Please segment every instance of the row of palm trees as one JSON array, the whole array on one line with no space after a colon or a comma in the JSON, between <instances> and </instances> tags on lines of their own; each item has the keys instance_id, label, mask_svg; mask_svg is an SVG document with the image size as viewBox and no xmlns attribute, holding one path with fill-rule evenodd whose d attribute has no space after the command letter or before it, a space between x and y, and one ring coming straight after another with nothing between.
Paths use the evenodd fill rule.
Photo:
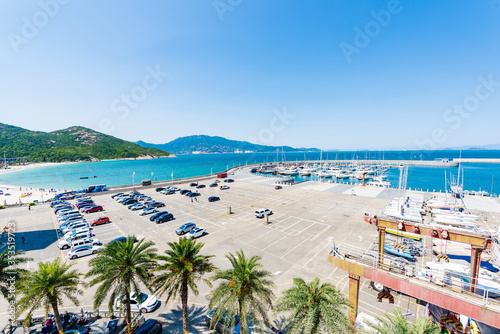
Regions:
<instances>
[{"instance_id":1,"label":"row of palm trees","mask_svg":"<svg viewBox=\"0 0 500 334\"><path fill-rule=\"evenodd\" d=\"M299 278L294 278L292 287L284 291L277 300L273 292L272 273L263 269L259 256L246 257L242 250L226 255L231 265L229 269L219 269L210 261L214 256L201 254L204 244L193 239L181 238L177 241L168 243L169 249L162 255L158 255L153 242L144 240L134 243L135 237L129 237L124 243L116 242L102 247L98 255L89 261L89 270L85 275L72 268L73 265L64 263L58 258L51 262L40 262L36 271L16 270L18 278L16 288L21 298L17 302L17 313L28 312L28 319L36 309L43 308L47 312L52 309L58 330L62 334L63 329L59 312L59 307L64 299L69 299L75 306L79 305L78 296L83 294L82 288L97 286L93 301L93 308L98 309L107 298L109 310L112 313L115 299L121 298L126 309L127 329L131 332L131 319L130 296L132 292L138 293L142 285L160 297L166 295L166 302L180 297L183 319L183 333L189 333L188 305L189 292L198 296L198 283L205 282L212 290L208 297L209 309L214 308L214 321L220 319L223 313L232 314L231 327L235 325L236 315L240 319L240 333L248 333L250 324L269 324L268 312L272 310L274 314L288 313L285 322L288 333L349 333L353 328L345 313L352 307L339 290L329 283L321 283L318 277L309 283ZM18 251L16 259L17 263L24 262L31 259L22 257L23 253ZM4 266L3 262L5 251L0 256L0 275ZM6 285L5 277L1 275L0 280L0 288ZM404 333L422 333L406 330ZM438 333L427 330L423 333ZM85 283L83 278L91 279Z\"/></svg>"}]
</instances>

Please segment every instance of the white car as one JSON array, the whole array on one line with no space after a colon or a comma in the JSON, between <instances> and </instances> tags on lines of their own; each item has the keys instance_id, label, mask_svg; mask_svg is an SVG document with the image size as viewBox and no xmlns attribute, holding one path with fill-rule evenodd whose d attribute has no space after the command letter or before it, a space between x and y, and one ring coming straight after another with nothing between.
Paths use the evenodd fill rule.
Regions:
<instances>
[{"instance_id":1,"label":"white car","mask_svg":"<svg viewBox=\"0 0 500 334\"><path fill-rule=\"evenodd\" d=\"M64 235L65 234L68 232L73 231L80 228L89 228L89 226L87 222L80 222L76 224L69 225L66 227L60 229L62 234Z\"/></svg>"},{"instance_id":2,"label":"white car","mask_svg":"<svg viewBox=\"0 0 500 334\"><path fill-rule=\"evenodd\" d=\"M72 235L80 233L90 233L90 229L89 227L85 227L83 228L79 228L75 230L65 233L61 239L65 239Z\"/></svg>"},{"instance_id":3,"label":"white car","mask_svg":"<svg viewBox=\"0 0 500 334\"><path fill-rule=\"evenodd\" d=\"M202 227L197 227L193 229L186 235L186 238L190 239L191 238L197 238L202 236L206 233L206 229Z\"/></svg>"},{"instance_id":4,"label":"white car","mask_svg":"<svg viewBox=\"0 0 500 334\"><path fill-rule=\"evenodd\" d=\"M148 207L144 209L139 213L139 215L143 216L141 215L146 215L158 212L157 208L153 207Z\"/></svg>"},{"instance_id":5,"label":"white car","mask_svg":"<svg viewBox=\"0 0 500 334\"><path fill-rule=\"evenodd\" d=\"M148 295L144 293L139 293L139 298L137 298L135 293L131 293L130 297L131 311L134 312L138 312L145 313L154 311L158 305L158 300L156 296ZM121 298L117 298L114 305L115 310L121 308L122 304Z\"/></svg>"},{"instance_id":6,"label":"white car","mask_svg":"<svg viewBox=\"0 0 500 334\"><path fill-rule=\"evenodd\" d=\"M96 254L101 248L101 246L93 246L88 245L84 246L81 246L70 251L67 255L69 259L74 259L85 256L93 254Z\"/></svg>"},{"instance_id":7,"label":"white car","mask_svg":"<svg viewBox=\"0 0 500 334\"><path fill-rule=\"evenodd\" d=\"M146 208L146 207L143 203L137 202L139 203L134 204L130 209L133 211L134 211Z\"/></svg>"},{"instance_id":8,"label":"white car","mask_svg":"<svg viewBox=\"0 0 500 334\"><path fill-rule=\"evenodd\" d=\"M264 218L262 217L270 215L272 214L272 210L265 208L261 208L263 209L256 210L255 213L256 217L259 218Z\"/></svg>"}]
</instances>

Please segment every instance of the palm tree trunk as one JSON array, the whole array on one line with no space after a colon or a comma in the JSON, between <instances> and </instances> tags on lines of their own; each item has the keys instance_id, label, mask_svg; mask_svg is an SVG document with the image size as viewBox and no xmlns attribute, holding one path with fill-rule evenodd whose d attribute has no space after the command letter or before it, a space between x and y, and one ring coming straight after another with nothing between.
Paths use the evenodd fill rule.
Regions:
<instances>
[{"instance_id":1,"label":"palm tree trunk","mask_svg":"<svg viewBox=\"0 0 500 334\"><path fill-rule=\"evenodd\" d=\"M240 319L240 333L242 334L246 334L247 332L247 327L241 325L244 323L246 323L246 318L243 323L242 321L243 317L241 301L238 301L238 312Z\"/></svg>"},{"instance_id":2,"label":"palm tree trunk","mask_svg":"<svg viewBox=\"0 0 500 334\"><path fill-rule=\"evenodd\" d=\"M126 310L127 316L126 314L127 322L127 330L128 334L132 334L131 325L131 313L130 296L130 292L127 292L126 301Z\"/></svg>"},{"instance_id":3,"label":"palm tree trunk","mask_svg":"<svg viewBox=\"0 0 500 334\"><path fill-rule=\"evenodd\" d=\"M59 332L59 334L64 334L64 330L62 324L58 308L57 301L54 299L53 298L50 302L51 305L53 309L56 325L57 328Z\"/></svg>"},{"instance_id":4,"label":"palm tree trunk","mask_svg":"<svg viewBox=\"0 0 500 334\"><path fill-rule=\"evenodd\" d=\"M182 283L181 292L181 298L183 317L183 328L184 334L188 334L189 332L189 325L188 320L189 322L188 315L188 283L187 276L188 275L184 274L184 278Z\"/></svg>"}]
</instances>

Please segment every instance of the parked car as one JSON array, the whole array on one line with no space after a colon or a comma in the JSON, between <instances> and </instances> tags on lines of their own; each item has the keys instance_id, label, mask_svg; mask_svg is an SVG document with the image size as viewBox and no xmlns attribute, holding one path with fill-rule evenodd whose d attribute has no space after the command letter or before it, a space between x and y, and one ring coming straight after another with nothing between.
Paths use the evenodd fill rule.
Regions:
<instances>
[{"instance_id":1,"label":"parked car","mask_svg":"<svg viewBox=\"0 0 500 334\"><path fill-rule=\"evenodd\" d=\"M52 208L56 206L64 203L68 203L69 202L59 200L55 200L50 203L50 207Z\"/></svg>"},{"instance_id":2,"label":"parked car","mask_svg":"<svg viewBox=\"0 0 500 334\"><path fill-rule=\"evenodd\" d=\"M204 188L207 187L203 184L201 184L195 187L198 189Z\"/></svg>"},{"instance_id":3,"label":"parked car","mask_svg":"<svg viewBox=\"0 0 500 334\"><path fill-rule=\"evenodd\" d=\"M149 203L149 206L151 207L155 207L157 208L166 206L165 205L165 204L161 202L153 202Z\"/></svg>"},{"instance_id":4,"label":"parked car","mask_svg":"<svg viewBox=\"0 0 500 334\"><path fill-rule=\"evenodd\" d=\"M151 312L155 310L159 303L157 297L143 293L139 293L137 297L134 291L130 295L130 306L132 312L140 312L142 313ZM121 298L117 298L115 301L115 309L119 309L122 303Z\"/></svg>"},{"instance_id":5,"label":"parked car","mask_svg":"<svg viewBox=\"0 0 500 334\"><path fill-rule=\"evenodd\" d=\"M208 202L212 202L220 200L220 198L216 196L211 196L208 198Z\"/></svg>"},{"instance_id":6,"label":"parked car","mask_svg":"<svg viewBox=\"0 0 500 334\"><path fill-rule=\"evenodd\" d=\"M224 185L220 187L220 190L223 190L230 189L230 187L226 185Z\"/></svg>"},{"instance_id":7,"label":"parked car","mask_svg":"<svg viewBox=\"0 0 500 334\"><path fill-rule=\"evenodd\" d=\"M86 210L92 207L96 206L93 202L92 204L88 204L83 206L80 206L79 211L80 209L80 212L84 213Z\"/></svg>"},{"instance_id":8,"label":"parked car","mask_svg":"<svg viewBox=\"0 0 500 334\"><path fill-rule=\"evenodd\" d=\"M158 210L154 207L148 207L139 212L139 215L144 216L142 215L147 215L152 214L158 212Z\"/></svg>"},{"instance_id":9,"label":"parked car","mask_svg":"<svg viewBox=\"0 0 500 334\"><path fill-rule=\"evenodd\" d=\"M234 315L231 311L227 310L222 310L220 316L219 314L219 319L215 319L215 308L213 308L205 315L205 321L207 325L210 329L214 329L221 333L225 333L240 334L240 319L238 315ZM252 333L254 330L254 326L252 322L250 317L248 317L248 334ZM234 317L234 327L232 331L231 331L233 319Z\"/></svg>"},{"instance_id":10,"label":"parked car","mask_svg":"<svg viewBox=\"0 0 500 334\"><path fill-rule=\"evenodd\" d=\"M186 235L186 238L190 239L191 238L197 238L202 236L206 233L206 229L202 227L197 227L193 229Z\"/></svg>"},{"instance_id":11,"label":"parked car","mask_svg":"<svg viewBox=\"0 0 500 334\"><path fill-rule=\"evenodd\" d=\"M94 220L90 223L90 226L94 226L104 224L111 222L110 221L109 217L103 216L104 217L100 217Z\"/></svg>"},{"instance_id":12,"label":"parked car","mask_svg":"<svg viewBox=\"0 0 500 334\"><path fill-rule=\"evenodd\" d=\"M168 195L175 194L175 190L170 189L162 191L163 194Z\"/></svg>"},{"instance_id":13,"label":"parked car","mask_svg":"<svg viewBox=\"0 0 500 334\"><path fill-rule=\"evenodd\" d=\"M78 240L73 240L71 244L71 248L72 250L80 247L81 246L86 246L101 245L101 243L99 239L83 238Z\"/></svg>"},{"instance_id":14,"label":"parked car","mask_svg":"<svg viewBox=\"0 0 500 334\"><path fill-rule=\"evenodd\" d=\"M183 235L189 232L196 227L196 224L191 222L189 223L183 224L183 225L176 229L176 231L175 231L177 235Z\"/></svg>"},{"instance_id":15,"label":"parked car","mask_svg":"<svg viewBox=\"0 0 500 334\"><path fill-rule=\"evenodd\" d=\"M169 213L163 215L158 218L155 219L155 221L157 224L172 220L174 219L174 218L173 214Z\"/></svg>"},{"instance_id":16,"label":"parked car","mask_svg":"<svg viewBox=\"0 0 500 334\"><path fill-rule=\"evenodd\" d=\"M94 206L95 205L93 201L88 201L90 202L82 202L75 205L77 208L81 210L82 208L90 206Z\"/></svg>"},{"instance_id":17,"label":"parked car","mask_svg":"<svg viewBox=\"0 0 500 334\"><path fill-rule=\"evenodd\" d=\"M93 254L96 254L101 248L101 246L90 246L86 245L88 246L81 246L70 251L67 255L69 259L74 259L85 256Z\"/></svg>"},{"instance_id":18,"label":"parked car","mask_svg":"<svg viewBox=\"0 0 500 334\"><path fill-rule=\"evenodd\" d=\"M154 189L156 190L154 191L159 192L165 189L164 187L158 187Z\"/></svg>"},{"instance_id":19,"label":"parked car","mask_svg":"<svg viewBox=\"0 0 500 334\"><path fill-rule=\"evenodd\" d=\"M161 334L163 329L163 327L161 322L155 319L147 319L135 332L135 334Z\"/></svg>"},{"instance_id":20,"label":"parked car","mask_svg":"<svg viewBox=\"0 0 500 334\"><path fill-rule=\"evenodd\" d=\"M282 186L278 185L276 185L275 188L277 190L282 189Z\"/></svg>"},{"instance_id":21,"label":"parked car","mask_svg":"<svg viewBox=\"0 0 500 334\"><path fill-rule=\"evenodd\" d=\"M194 187L198 185L198 183L196 182L194 182L189 184L191 185L189 186Z\"/></svg>"},{"instance_id":22,"label":"parked car","mask_svg":"<svg viewBox=\"0 0 500 334\"><path fill-rule=\"evenodd\" d=\"M75 200L75 204L87 202L93 202L92 198L88 197L83 197L79 198Z\"/></svg>"},{"instance_id":23,"label":"parked car","mask_svg":"<svg viewBox=\"0 0 500 334\"><path fill-rule=\"evenodd\" d=\"M121 202L121 204L125 205L134 204L132 203L137 203L137 200L133 199L134 198L130 198L128 199L127 199Z\"/></svg>"},{"instance_id":24,"label":"parked car","mask_svg":"<svg viewBox=\"0 0 500 334\"><path fill-rule=\"evenodd\" d=\"M132 198L132 196L128 194L122 194L122 195L115 197L115 200L118 202L120 202L126 199Z\"/></svg>"},{"instance_id":25,"label":"parked car","mask_svg":"<svg viewBox=\"0 0 500 334\"><path fill-rule=\"evenodd\" d=\"M60 229L62 234L64 234L70 231L73 231L79 228L82 228L89 227L88 223L84 222L79 222L75 224L70 224L64 227L61 227Z\"/></svg>"},{"instance_id":26,"label":"parked car","mask_svg":"<svg viewBox=\"0 0 500 334\"><path fill-rule=\"evenodd\" d=\"M87 227L83 227L75 229L76 230L69 231L64 234L63 235L62 239L65 238L70 237L68 236L74 235L80 233L91 233L91 229L88 225Z\"/></svg>"},{"instance_id":27,"label":"parked car","mask_svg":"<svg viewBox=\"0 0 500 334\"><path fill-rule=\"evenodd\" d=\"M169 212L167 211L163 211L156 213L150 217L149 218L150 221L154 221L156 218L160 218L162 216L167 214Z\"/></svg>"},{"instance_id":28,"label":"parked car","mask_svg":"<svg viewBox=\"0 0 500 334\"><path fill-rule=\"evenodd\" d=\"M208 186L211 187L217 187L218 185L218 183L214 183L216 182L212 183Z\"/></svg>"},{"instance_id":29,"label":"parked car","mask_svg":"<svg viewBox=\"0 0 500 334\"><path fill-rule=\"evenodd\" d=\"M83 212L87 213L91 213L94 212L103 211L103 207L101 206L94 206L89 208L88 208Z\"/></svg>"},{"instance_id":30,"label":"parked car","mask_svg":"<svg viewBox=\"0 0 500 334\"><path fill-rule=\"evenodd\" d=\"M92 236L90 232L91 231L85 230L87 231L81 231L77 233L71 233L61 238L57 246L60 249L66 249L71 247L72 242L86 238L91 238Z\"/></svg>"},{"instance_id":31,"label":"parked car","mask_svg":"<svg viewBox=\"0 0 500 334\"><path fill-rule=\"evenodd\" d=\"M126 195L125 196L119 197L118 197L117 201L118 203L122 203L126 201L134 199L131 197L133 196Z\"/></svg>"},{"instance_id":32,"label":"parked car","mask_svg":"<svg viewBox=\"0 0 500 334\"><path fill-rule=\"evenodd\" d=\"M232 179L225 179L224 182L229 183L231 183L235 181Z\"/></svg>"},{"instance_id":33,"label":"parked car","mask_svg":"<svg viewBox=\"0 0 500 334\"><path fill-rule=\"evenodd\" d=\"M128 237L122 236L110 241L109 243L108 241L108 244L112 244L116 242L120 242L122 243L126 242ZM138 240L134 235L133 239L134 237L134 243L139 241Z\"/></svg>"},{"instance_id":34,"label":"parked car","mask_svg":"<svg viewBox=\"0 0 500 334\"><path fill-rule=\"evenodd\" d=\"M142 209L143 209L147 206L140 202L138 202L133 204L132 204L128 206L129 209L133 211L139 210Z\"/></svg>"},{"instance_id":35,"label":"parked car","mask_svg":"<svg viewBox=\"0 0 500 334\"><path fill-rule=\"evenodd\" d=\"M184 195L189 192L190 192L190 190L182 189L184 190L180 190L180 194L182 195Z\"/></svg>"},{"instance_id":36,"label":"parked car","mask_svg":"<svg viewBox=\"0 0 500 334\"><path fill-rule=\"evenodd\" d=\"M191 197L196 197L201 195L200 193L196 192L191 192L186 196Z\"/></svg>"},{"instance_id":37,"label":"parked car","mask_svg":"<svg viewBox=\"0 0 500 334\"><path fill-rule=\"evenodd\" d=\"M115 199L115 198L120 196L123 195L124 195L124 193L120 193L122 192L118 193L113 195L111 195L111 198Z\"/></svg>"},{"instance_id":38,"label":"parked car","mask_svg":"<svg viewBox=\"0 0 500 334\"><path fill-rule=\"evenodd\" d=\"M270 215L272 214L272 210L265 208L261 208L263 209L256 210L255 213L256 217L259 218L264 218L262 217Z\"/></svg>"}]
</instances>

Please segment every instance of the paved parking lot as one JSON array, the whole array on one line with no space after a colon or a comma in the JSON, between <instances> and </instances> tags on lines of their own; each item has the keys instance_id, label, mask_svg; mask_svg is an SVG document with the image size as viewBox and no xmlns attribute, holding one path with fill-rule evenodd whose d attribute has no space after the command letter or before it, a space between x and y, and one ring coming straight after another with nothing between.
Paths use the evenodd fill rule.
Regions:
<instances>
[{"instance_id":1,"label":"paved parking lot","mask_svg":"<svg viewBox=\"0 0 500 334\"><path fill-rule=\"evenodd\" d=\"M308 281L318 277L335 285L347 295L348 281L346 272L336 268L327 261L327 255L332 239L368 248L376 236L376 228L364 223L362 219L365 208L382 208L388 203L388 199L371 196L353 195L349 188L339 192L328 191L325 184L310 182L293 186L285 186L280 190L274 190L274 179L257 177L241 171L232 177L237 181L229 184L230 190L221 190L217 187L200 189L201 196L191 202L191 198L179 195L163 195L151 189L138 189L143 193L165 203L166 207L159 209L173 213L175 220L159 224L149 221L149 216L139 216L138 211L131 211L111 198L112 192L94 196L95 202L104 207L105 211L86 215L88 222L103 215L111 218L111 223L93 227L95 237L106 243L120 236L132 235L154 241L160 253L167 249L167 242L177 240L175 229L186 222L194 222L198 226L206 228L208 233L198 240L205 243L204 253L215 255L214 262L218 267L227 268L229 263L223 255L243 249L248 256L261 255L263 265L274 274L274 281L277 287L275 294L291 286L293 277L301 277ZM33 257L35 261L28 264L28 268L34 268L39 260L51 260L59 256L73 263L78 270L85 273L90 256L74 260L68 260L66 255L68 251L60 251L56 246L58 241L54 216L48 206L44 205L29 211L24 207L3 210L0 219L0 227L14 221L19 232L16 238L16 247L27 250L27 255ZM423 309L411 298L397 295L395 305L376 302L376 294L369 286L369 282L364 281L361 287L360 310L372 315L380 315L399 306L405 312L422 313ZM174 301L165 306L164 302L155 312L147 315L165 321L165 332L181 332L180 306ZM193 332L207 332L202 320L208 303L206 297L211 289L201 284L199 297L190 296L192 317L194 326ZM89 288L81 298L81 307L90 311L95 288ZM268 222L255 217L254 210L265 207L274 210ZM219 196L222 200L208 203L207 198L213 195ZM62 309L79 310L67 302ZM0 310L5 310L4 302L0 299ZM180 189L192 189L187 185L181 185ZM20 240L23 235L26 242L23 246ZM228 215L228 206L233 213ZM0 316L6 318L5 311Z\"/></svg>"}]
</instances>

